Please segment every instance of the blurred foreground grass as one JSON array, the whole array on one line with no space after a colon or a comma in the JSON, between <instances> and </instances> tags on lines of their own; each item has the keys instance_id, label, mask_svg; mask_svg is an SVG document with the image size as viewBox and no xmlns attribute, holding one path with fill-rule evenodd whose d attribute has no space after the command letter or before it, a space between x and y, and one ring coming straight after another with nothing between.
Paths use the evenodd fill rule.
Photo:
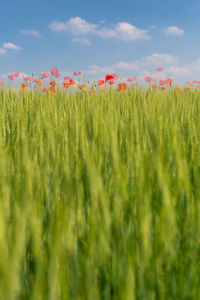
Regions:
<instances>
[{"instance_id":1,"label":"blurred foreground grass","mask_svg":"<svg viewBox=\"0 0 200 300\"><path fill-rule=\"evenodd\" d=\"M108 92L90 95L70 94L60 91L53 96L40 93L6 91L2 89L0 93L0 300L22 300L109 299L200 299L200 93L196 91L180 93L176 91L163 92L143 91Z\"/></svg>"}]
</instances>

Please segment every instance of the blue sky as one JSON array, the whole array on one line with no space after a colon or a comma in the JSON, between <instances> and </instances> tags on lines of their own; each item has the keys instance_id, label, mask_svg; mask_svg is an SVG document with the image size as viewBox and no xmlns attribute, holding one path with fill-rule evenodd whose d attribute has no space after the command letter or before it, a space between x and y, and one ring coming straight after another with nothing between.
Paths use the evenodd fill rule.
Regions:
<instances>
[{"instance_id":1,"label":"blue sky","mask_svg":"<svg viewBox=\"0 0 200 300\"><path fill-rule=\"evenodd\" d=\"M121 1L117 0L113 1L77 0L72 1L64 0L14 0L6 0L1 3L0 20L0 76L5 79L7 74L14 71L23 72L27 74L49 71L51 67L57 67L63 76L69 74L75 70L81 70L87 77L100 78L106 73L116 72L123 78L127 76L136 76L140 78L153 74L157 66L162 66L165 71L160 76L170 76L177 81L200 79L200 20L199 16L200 6L200 0L194 0L190 3L184 0L174 0L162 1L154 0L148 1L144 0L139 1L131 0Z\"/></svg>"}]
</instances>

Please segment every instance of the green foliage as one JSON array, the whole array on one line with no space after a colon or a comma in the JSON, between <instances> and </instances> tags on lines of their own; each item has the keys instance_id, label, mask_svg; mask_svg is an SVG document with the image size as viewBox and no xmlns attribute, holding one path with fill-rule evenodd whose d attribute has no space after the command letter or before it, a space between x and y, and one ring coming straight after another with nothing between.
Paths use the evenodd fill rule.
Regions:
<instances>
[{"instance_id":1,"label":"green foliage","mask_svg":"<svg viewBox=\"0 0 200 300\"><path fill-rule=\"evenodd\" d=\"M3 88L0 92L0 300L30 300L117 299L129 300L136 299L200 299L200 95L198 91L182 92L173 91L159 92L136 90L121 92L113 91L89 95L78 93L70 95L60 90L54 95L39 93L7 91Z\"/></svg>"}]
</instances>

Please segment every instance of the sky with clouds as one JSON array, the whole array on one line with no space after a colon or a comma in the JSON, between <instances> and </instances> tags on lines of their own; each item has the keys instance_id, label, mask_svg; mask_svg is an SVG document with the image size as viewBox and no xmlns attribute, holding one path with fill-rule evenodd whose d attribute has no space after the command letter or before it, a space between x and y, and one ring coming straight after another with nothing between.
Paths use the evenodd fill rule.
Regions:
<instances>
[{"instance_id":1,"label":"sky with clouds","mask_svg":"<svg viewBox=\"0 0 200 300\"><path fill-rule=\"evenodd\" d=\"M117 72L122 79L128 76L137 76L141 78L150 75L156 76L155 71L156 67L163 67L164 71L159 77L170 76L179 83L185 80L200 80L200 20L199 16L200 6L200 0L194 0L190 2L184 0L170 0L166 1L154 0L149 1L145 0L138 1L132 0L121 1L117 0L103 0L99 1L91 0L76 0L72 1L64 0L6 0L1 3L0 18L0 76L5 79L9 72L17 71L28 74L49 71L51 67L57 67L63 76L69 74L75 70L81 70L87 78L100 78L110 72Z\"/></svg>"}]
</instances>

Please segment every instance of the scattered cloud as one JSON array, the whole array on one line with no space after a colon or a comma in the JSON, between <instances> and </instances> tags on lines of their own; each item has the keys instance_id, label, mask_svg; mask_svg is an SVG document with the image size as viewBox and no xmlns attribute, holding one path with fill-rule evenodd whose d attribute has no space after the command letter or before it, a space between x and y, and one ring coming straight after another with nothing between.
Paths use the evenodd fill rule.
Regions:
<instances>
[{"instance_id":1,"label":"scattered cloud","mask_svg":"<svg viewBox=\"0 0 200 300\"><path fill-rule=\"evenodd\" d=\"M122 22L118 23L117 23L115 27L115 32L116 36L125 41L130 41L140 39L147 40L145 39L150 39L150 36L147 35L148 31L149 30L146 30L140 29L133 25L128 23Z\"/></svg>"},{"instance_id":2,"label":"scattered cloud","mask_svg":"<svg viewBox=\"0 0 200 300\"><path fill-rule=\"evenodd\" d=\"M198 61L193 61L192 63L180 66L176 66L172 65L170 66L166 69L166 73L170 74L173 77L183 81L186 80L200 80L200 60L196 60Z\"/></svg>"},{"instance_id":3,"label":"scattered cloud","mask_svg":"<svg viewBox=\"0 0 200 300\"><path fill-rule=\"evenodd\" d=\"M55 32L67 31L68 30L67 25L66 23L62 22L60 22L54 21L50 23L48 27L50 27L48 28Z\"/></svg>"},{"instance_id":4,"label":"scattered cloud","mask_svg":"<svg viewBox=\"0 0 200 300\"><path fill-rule=\"evenodd\" d=\"M178 58L174 56L168 54L160 53L154 53L149 56L145 57L138 61L136 62L141 66L153 66L169 64L176 63L178 62Z\"/></svg>"},{"instance_id":5,"label":"scattered cloud","mask_svg":"<svg viewBox=\"0 0 200 300\"><path fill-rule=\"evenodd\" d=\"M139 70L139 66L137 62L136 61L130 62L121 61L113 65L114 68L120 70L130 70L132 71Z\"/></svg>"},{"instance_id":6,"label":"scattered cloud","mask_svg":"<svg viewBox=\"0 0 200 300\"><path fill-rule=\"evenodd\" d=\"M175 75L180 77L180 76L182 77L183 75L185 79L189 77L188 76L192 75L192 69L191 67L193 66L171 66L167 68L166 71L167 73Z\"/></svg>"},{"instance_id":7,"label":"scattered cloud","mask_svg":"<svg viewBox=\"0 0 200 300\"><path fill-rule=\"evenodd\" d=\"M95 31L95 34L103 38L104 39L109 39L115 37L116 37L116 31L113 29L106 28L102 28L100 31L100 29Z\"/></svg>"},{"instance_id":8,"label":"scattered cloud","mask_svg":"<svg viewBox=\"0 0 200 300\"><path fill-rule=\"evenodd\" d=\"M179 36L184 34L184 30L175 26L171 26L167 27L164 31L167 36Z\"/></svg>"},{"instance_id":9,"label":"scattered cloud","mask_svg":"<svg viewBox=\"0 0 200 300\"><path fill-rule=\"evenodd\" d=\"M94 24L90 23L83 19L79 17L69 19L67 22L62 22L54 21L49 24L49 27L52 31L57 32L67 31L77 36L83 36L81 35L91 34L99 36L105 39L116 38L118 38L125 41L131 41L140 39L145 40L152 38L148 35L148 30L141 29L129 23L124 22L120 22L116 24L110 28L104 27L102 27L102 21L98 24Z\"/></svg>"},{"instance_id":10,"label":"scattered cloud","mask_svg":"<svg viewBox=\"0 0 200 300\"><path fill-rule=\"evenodd\" d=\"M62 22L53 21L49 26L49 28L53 31L57 32L64 31L70 31L75 35L82 35L90 33L94 33L95 29L99 26L98 25L92 24L79 17L74 17L76 18L72 18L68 21L66 23Z\"/></svg>"},{"instance_id":11,"label":"scattered cloud","mask_svg":"<svg viewBox=\"0 0 200 300\"><path fill-rule=\"evenodd\" d=\"M4 73L2 73L1 75L0 73L0 78L5 79L9 78L8 77L8 75Z\"/></svg>"},{"instance_id":12,"label":"scattered cloud","mask_svg":"<svg viewBox=\"0 0 200 300\"><path fill-rule=\"evenodd\" d=\"M29 35L34 37L39 38L41 37L41 34L36 30L21 30L21 34L25 35Z\"/></svg>"},{"instance_id":13,"label":"scattered cloud","mask_svg":"<svg viewBox=\"0 0 200 300\"><path fill-rule=\"evenodd\" d=\"M72 41L76 43L80 43L86 45L91 45L91 41L89 39L85 38L73 38Z\"/></svg>"},{"instance_id":14,"label":"scattered cloud","mask_svg":"<svg viewBox=\"0 0 200 300\"><path fill-rule=\"evenodd\" d=\"M5 55L7 52L5 49L1 48L0 49L0 56L3 55Z\"/></svg>"},{"instance_id":15,"label":"scattered cloud","mask_svg":"<svg viewBox=\"0 0 200 300\"><path fill-rule=\"evenodd\" d=\"M98 74L119 71L139 72L143 70L148 67L151 68L151 67L164 66L168 66L171 64L177 63L178 62L178 58L174 56L168 54L160 53L154 53L146 57L141 58L140 60L136 60L131 62L123 61L119 61L118 63L114 64L111 66L107 66L101 67L97 65L94 65L90 66L88 73L93 75Z\"/></svg>"},{"instance_id":16,"label":"scattered cloud","mask_svg":"<svg viewBox=\"0 0 200 300\"><path fill-rule=\"evenodd\" d=\"M75 35L82 35L95 32L95 31L98 26L99 25L92 24L79 17L74 17L76 18L71 18L66 24L67 27L69 31L70 31Z\"/></svg>"},{"instance_id":17,"label":"scattered cloud","mask_svg":"<svg viewBox=\"0 0 200 300\"><path fill-rule=\"evenodd\" d=\"M87 74L92 75L96 75L100 74L99 75L103 74L110 73L114 72L115 70L114 66L109 66L101 67L97 65L92 65L91 67L90 65L88 72L87 70Z\"/></svg>"},{"instance_id":18,"label":"scattered cloud","mask_svg":"<svg viewBox=\"0 0 200 300\"><path fill-rule=\"evenodd\" d=\"M165 72L159 72L159 75L158 72L154 71L153 72L149 70L143 70L139 72L138 77L137 75L138 80L144 80L144 77L150 77L156 79L156 78L159 79L157 78L161 79L165 79L167 77Z\"/></svg>"},{"instance_id":19,"label":"scattered cloud","mask_svg":"<svg viewBox=\"0 0 200 300\"><path fill-rule=\"evenodd\" d=\"M137 79L143 81L145 76L149 76L153 78L165 79L166 77L170 77L175 82L183 84L187 80L200 80L200 60L194 61L189 64L178 65L178 59L168 54L152 54L152 55L142 58L136 61L130 62L121 61L117 63L110 66L103 66L94 65L90 66L87 72L88 75L97 76L102 76L108 73L117 72L121 78L132 75L137 77ZM156 67L161 65L163 66L163 72L156 72ZM158 65L154 59L156 56L160 59ZM162 57L163 61L160 61Z\"/></svg>"},{"instance_id":20,"label":"scattered cloud","mask_svg":"<svg viewBox=\"0 0 200 300\"><path fill-rule=\"evenodd\" d=\"M7 49L18 50L22 50L22 48L18 46L15 45L15 44L8 42L10 43L5 43L3 44L3 48Z\"/></svg>"}]
</instances>

